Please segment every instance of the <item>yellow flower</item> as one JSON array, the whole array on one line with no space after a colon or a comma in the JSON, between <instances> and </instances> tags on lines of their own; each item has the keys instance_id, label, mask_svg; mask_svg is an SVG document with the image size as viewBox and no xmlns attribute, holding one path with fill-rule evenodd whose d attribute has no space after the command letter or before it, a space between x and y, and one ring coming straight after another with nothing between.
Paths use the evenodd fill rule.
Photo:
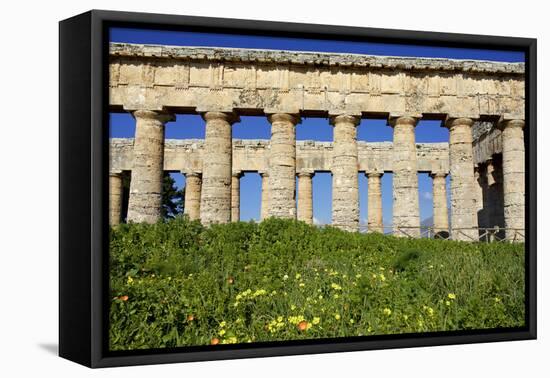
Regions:
<instances>
[{"instance_id":1,"label":"yellow flower","mask_svg":"<svg viewBox=\"0 0 550 378\"><path fill-rule=\"evenodd\" d=\"M427 311L430 316L433 316L434 315L434 311L433 308L429 307L428 306Z\"/></svg>"},{"instance_id":2,"label":"yellow flower","mask_svg":"<svg viewBox=\"0 0 550 378\"><path fill-rule=\"evenodd\" d=\"M223 329L221 329L218 334L221 336L222 336L227 332Z\"/></svg>"},{"instance_id":3,"label":"yellow flower","mask_svg":"<svg viewBox=\"0 0 550 378\"><path fill-rule=\"evenodd\" d=\"M283 277L283 280L287 280L289 277L286 273Z\"/></svg>"},{"instance_id":4,"label":"yellow flower","mask_svg":"<svg viewBox=\"0 0 550 378\"><path fill-rule=\"evenodd\" d=\"M220 328L224 328L226 326L226 322L224 321L222 321L219 325Z\"/></svg>"},{"instance_id":5,"label":"yellow flower","mask_svg":"<svg viewBox=\"0 0 550 378\"><path fill-rule=\"evenodd\" d=\"M336 299L340 298L339 297L339 294L335 294L332 296Z\"/></svg>"},{"instance_id":6,"label":"yellow flower","mask_svg":"<svg viewBox=\"0 0 550 378\"><path fill-rule=\"evenodd\" d=\"M299 285L299 287L303 287L306 285L302 282L300 282Z\"/></svg>"},{"instance_id":7,"label":"yellow flower","mask_svg":"<svg viewBox=\"0 0 550 378\"><path fill-rule=\"evenodd\" d=\"M449 293L448 296L449 299L456 299L456 295L453 293Z\"/></svg>"},{"instance_id":8,"label":"yellow flower","mask_svg":"<svg viewBox=\"0 0 550 378\"><path fill-rule=\"evenodd\" d=\"M296 273L295 278L297 280L301 278L301 274L300 273Z\"/></svg>"},{"instance_id":9,"label":"yellow flower","mask_svg":"<svg viewBox=\"0 0 550 378\"><path fill-rule=\"evenodd\" d=\"M133 279L131 276L128 276L127 281L128 284L132 284L134 280Z\"/></svg>"},{"instance_id":10,"label":"yellow flower","mask_svg":"<svg viewBox=\"0 0 550 378\"><path fill-rule=\"evenodd\" d=\"M335 314L334 316L336 320L340 320L341 318L340 314Z\"/></svg>"},{"instance_id":11,"label":"yellow flower","mask_svg":"<svg viewBox=\"0 0 550 378\"><path fill-rule=\"evenodd\" d=\"M450 306L451 302L447 300L446 302L445 300L445 304L448 306Z\"/></svg>"},{"instance_id":12,"label":"yellow flower","mask_svg":"<svg viewBox=\"0 0 550 378\"><path fill-rule=\"evenodd\" d=\"M278 316L277 318L277 322L282 322L283 321L283 317L282 316Z\"/></svg>"},{"instance_id":13,"label":"yellow flower","mask_svg":"<svg viewBox=\"0 0 550 378\"><path fill-rule=\"evenodd\" d=\"M497 304L498 303L502 301L501 300L499 297L495 297L494 300Z\"/></svg>"},{"instance_id":14,"label":"yellow flower","mask_svg":"<svg viewBox=\"0 0 550 378\"><path fill-rule=\"evenodd\" d=\"M323 295L319 295L319 297L318 297L320 300L323 299Z\"/></svg>"},{"instance_id":15,"label":"yellow flower","mask_svg":"<svg viewBox=\"0 0 550 378\"><path fill-rule=\"evenodd\" d=\"M342 287L339 285L335 283L331 283L331 287L335 290L342 290Z\"/></svg>"},{"instance_id":16,"label":"yellow flower","mask_svg":"<svg viewBox=\"0 0 550 378\"><path fill-rule=\"evenodd\" d=\"M316 325L320 323L320 318L318 317L314 317L312 320L312 324Z\"/></svg>"},{"instance_id":17,"label":"yellow flower","mask_svg":"<svg viewBox=\"0 0 550 378\"><path fill-rule=\"evenodd\" d=\"M403 315L405 321L408 320L408 315Z\"/></svg>"},{"instance_id":18,"label":"yellow flower","mask_svg":"<svg viewBox=\"0 0 550 378\"><path fill-rule=\"evenodd\" d=\"M350 319L349 322L350 324L354 324L354 319Z\"/></svg>"},{"instance_id":19,"label":"yellow flower","mask_svg":"<svg viewBox=\"0 0 550 378\"><path fill-rule=\"evenodd\" d=\"M355 277L355 278L359 279L357 278L361 278L362 275L360 274L356 274Z\"/></svg>"},{"instance_id":20,"label":"yellow flower","mask_svg":"<svg viewBox=\"0 0 550 378\"><path fill-rule=\"evenodd\" d=\"M388 316L390 316L392 312L389 308L384 308L383 311L384 314Z\"/></svg>"},{"instance_id":21,"label":"yellow flower","mask_svg":"<svg viewBox=\"0 0 550 378\"><path fill-rule=\"evenodd\" d=\"M296 306L295 305L291 305L291 310L295 310L296 308Z\"/></svg>"},{"instance_id":22,"label":"yellow flower","mask_svg":"<svg viewBox=\"0 0 550 378\"><path fill-rule=\"evenodd\" d=\"M381 281L385 281L386 279L384 274L382 273L381 272L379 276Z\"/></svg>"}]
</instances>

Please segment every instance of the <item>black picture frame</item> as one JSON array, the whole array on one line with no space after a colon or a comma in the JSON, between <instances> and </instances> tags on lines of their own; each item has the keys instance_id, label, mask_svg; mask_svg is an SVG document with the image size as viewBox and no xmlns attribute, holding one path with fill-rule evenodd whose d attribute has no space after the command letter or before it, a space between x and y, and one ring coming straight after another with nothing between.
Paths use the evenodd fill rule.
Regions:
<instances>
[{"instance_id":1,"label":"black picture frame","mask_svg":"<svg viewBox=\"0 0 550 378\"><path fill-rule=\"evenodd\" d=\"M352 27L200 17L93 10L59 22L59 59L59 128L59 186L59 356L92 368L116 366L289 355L488 342L535 339L537 334L536 295L536 39ZM107 109L108 81L108 27L119 26L154 29L185 30L347 40L439 46L524 51L526 60L526 125L525 133L526 153L526 328L514 330L484 330L405 335L372 336L367 339L338 339L318 341L252 344L248 345L222 345L215 348L201 347L139 351L120 353L109 352L107 347L108 297L108 113Z\"/></svg>"}]
</instances>

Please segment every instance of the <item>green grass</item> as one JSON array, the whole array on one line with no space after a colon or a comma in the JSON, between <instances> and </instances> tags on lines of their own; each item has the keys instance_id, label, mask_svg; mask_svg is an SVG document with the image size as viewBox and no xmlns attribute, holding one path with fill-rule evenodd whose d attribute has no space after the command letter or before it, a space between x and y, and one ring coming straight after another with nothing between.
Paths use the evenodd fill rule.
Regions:
<instances>
[{"instance_id":1,"label":"green grass","mask_svg":"<svg viewBox=\"0 0 550 378\"><path fill-rule=\"evenodd\" d=\"M348 233L329 227L321 229L295 221L269 219L259 224L241 222L204 228L198 223L179 218L165 223L121 225L112 230L110 238L111 305L110 314L110 348L114 350L202 345L210 345L214 339L221 344L388 334L523 326L525 317L524 296L524 244L486 244L424 239L409 239L373 234Z\"/></svg>"}]
</instances>

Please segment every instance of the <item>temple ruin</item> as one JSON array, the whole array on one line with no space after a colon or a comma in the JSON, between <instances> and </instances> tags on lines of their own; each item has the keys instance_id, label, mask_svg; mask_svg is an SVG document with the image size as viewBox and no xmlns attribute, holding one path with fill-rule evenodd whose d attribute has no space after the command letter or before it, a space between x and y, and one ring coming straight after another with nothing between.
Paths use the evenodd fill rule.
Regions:
<instances>
[{"instance_id":1,"label":"temple ruin","mask_svg":"<svg viewBox=\"0 0 550 378\"><path fill-rule=\"evenodd\" d=\"M359 201L358 174L365 174L368 180L368 231L383 232L381 176L393 172L393 227L395 235L420 236L418 173L428 173L433 180L433 209L434 231L448 231L454 240L478 240L480 228L500 227L508 240L522 241L525 233L525 111L524 64L449 59L386 57L353 54L219 48L183 47L110 43L109 106L111 112L131 112L136 122L135 139L110 139L110 224L121 222L123 172L131 172L127 221L155 223L160 218L163 171L180 172L186 176L185 213L206 225L240 220L239 180L244 172L258 172L262 178L261 217L295 218L312 224L312 178L316 172L331 172L333 182L332 225L348 231L359 230ZM206 124L205 140L164 140L165 124L175 119L175 114L200 114ZM271 140L232 140L232 126L241 115L265 116L271 124ZM333 126L333 142L296 141L296 130L304 116L324 118ZM393 129L393 142L357 142L356 129L362 118L384 118ZM449 131L449 143L415 143L415 127L420 119L439 120ZM450 177L451 207L447 207L446 175Z\"/></svg>"}]
</instances>

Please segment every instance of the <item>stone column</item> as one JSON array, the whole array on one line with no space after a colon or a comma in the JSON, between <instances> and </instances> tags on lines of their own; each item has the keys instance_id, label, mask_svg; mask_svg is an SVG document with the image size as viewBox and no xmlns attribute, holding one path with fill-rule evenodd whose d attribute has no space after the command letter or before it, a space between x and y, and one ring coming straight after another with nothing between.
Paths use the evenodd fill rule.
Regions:
<instances>
[{"instance_id":1,"label":"stone column","mask_svg":"<svg viewBox=\"0 0 550 378\"><path fill-rule=\"evenodd\" d=\"M203 161L202 187L200 212L201 222L205 225L209 225L215 223L228 223L231 219L231 193L232 171L232 123L238 121L238 117L234 113L214 112L207 112L203 114L203 118L206 122L206 129L204 146Z\"/></svg>"},{"instance_id":2,"label":"stone column","mask_svg":"<svg viewBox=\"0 0 550 378\"><path fill-rule=\"evenodd\" d=\"M481 201L478 205L478 226L481 228L485 228L489 227L488 221L489 201L488 194L487 175L486 170L487 168L485 163L478 165L478 166L475 172L475 178L477 179L477 183L480 189L481 193Z\"/></svg>"},{"instance_id":3,"label":"stone column","mask_svg":"<svg viewBox=\"0 0 550 378\"><path fill-rule=\"evenodd\" d=\"M297 216L298 220L306 222L308 224L313 224L313 219L312 178L315 172L311 171L303 171L298 173L298 195L297 212Z\"/></svg>"},{"instance_id":4,"label":"stone column","mask_svg":"<svg viewBox=\"0 0 550 378\"><path fill-rule=\"evenodd\" d=\"M120 224L121 220L122 204L123 189L122 178L122 171L112 171L109 175L109 225L114 226Z\"/></svg>"},{"instance_id":5,"label":"stone column","mask_svg":"<svg viewBox=\"0 0 550 378\"><path fill-rule=\"evenodd\" d=\"M380 172L368 172L366 174L368 181L368 228L368 232L377 232L382 233L384 232L383 225L382 201L381 178L383 174Z\"/></svg>"},{"instance_id":6,"label":"stone column","mask_svg":"<svg viewBox=\"0 0 550 378\"><path fill-rule=\"evenodd\" d=\"M471 241L478 240L478 225L476 212L474 166L472 141L473 143L472 130L473 120L469 118L450 118L446 123L446 127L448 127L450 132L449 143L449 149L451 184L451 237L456 240L460 240Z\"/></svg>"},{"instance_id":7,"label":"stone column","mask_svg":"<svg viewBox=\"0 0 550 378\"><path fill-rule=\"evenodd\" d=\"M133 152L134 162L131 174L131 178L128 211L128 222L136 222L156 223L161 217L163 172L164 164L164 131L166 122L175 120L174 116L168 113L159 111L138 110L131 113L136 121L136 127Z\"/></svg>"},{"instance_id":8,"label":"stone column","mask_svg":"<svg viewBox=\"0 0 550 378\"><path fill-rule=\"evenodd\" d=\"M240 179L242 176L242 172L232 172L231 197L231 222L238 222L240 219Z\"/></svg>"},{"instance_id":9,"label":"stone column","mask_svg":"<svg viewBox=\"0 0 550 378\"><path fill-rule=\"evenodd\" d=\"M268 115L268 119L271 124L271 133L269 167L269 208L268 212L270 216L295 219L296 215L296 149L295 126L300 121L299 117L290 114L282 113Z\"/></svg>"},{"instance_id":10,"label":"stone column","mask_svg":"<svg viewBox=\"0 0 550 378\"><path fill-rule=\"evenodd\" d=\"M202 181L200 172L189 171L187 172L181 172L186 176L185 197L184 210L184 214L187 214L190 220L200 220L200 213L201 191Z\"/></svg>"},{"instance_id":11,"label":"stone column","mask_svg":"<svg viewBox=\"0 0 550 378\"><path fill-rule=\"evenodd\" d=\"M269 174L266 172L259 172L260 175L262 179L261 196L261 211L260 220L263 220L269 217L268 213L269 207Z\"/></svg>"},{"instance_id":12,"label":"stone column","mask_svg":"<svg viewBox=\"0 0 550 378\"><path fill-rule=\"evenodd\" d=\"M490 158L486 163L486 178L488 187L487 192L488 201L487 206L487 224L489 228L504 227L503 212L502 187L502 176L499 171L498 164L499 163Z\"/></svg>"},{"instance_id":13,"label":"stone column","mask_svg":"<svg viewBox=\"0 0 550 378\"><path fill-rule=\"evenodd\" d=\"M358 181L358 152L356 136L356 127L360 122L360 116L342 115L330 117L330 122L334 126L333 157L332 161L333 195L332 222L334 226L347 231L358 231L359 223L359 204Z\"/></svg>"},{"instance_id":14,"label":"stone column","mask_svg":"<svg viewBox=\"0 0 550 378\"><path fill-rule=\"evenodd\" d=\"M419 195L418 188L418 182L417 161L415 137L415 127L417 123L417 118L408 116L396 117L390 119L390 124L393 128L393 223L394 235L399 236L410 236L415 237L420 235Z\"/></svg>"},{"instance_id":15,"label":"stone column","mask_svg":"<svg viewBox=\"0 0 550 378\"><path fill-rule=\"evenodd\" d=\"M522 120L508 120L500 123L499 125L502 130L502 159L503 187L504 217L505 228L511 230L506 230L506 238L511 241L523 241L525 234L525 159L524 130L525 122Z\"/></svg>"},{"instance_id":16,"label":"stone column","mask_svg":"<svg viewBox=\"0 0 550 378\"><path fill-rule=\"evenodd\" d=\"M446 179L447 174L442 172L432 172L430 175L433 181L433 221L434 233L443 232L449 232L448 213L447 202Z\"/></svg>"}]
</instances>

